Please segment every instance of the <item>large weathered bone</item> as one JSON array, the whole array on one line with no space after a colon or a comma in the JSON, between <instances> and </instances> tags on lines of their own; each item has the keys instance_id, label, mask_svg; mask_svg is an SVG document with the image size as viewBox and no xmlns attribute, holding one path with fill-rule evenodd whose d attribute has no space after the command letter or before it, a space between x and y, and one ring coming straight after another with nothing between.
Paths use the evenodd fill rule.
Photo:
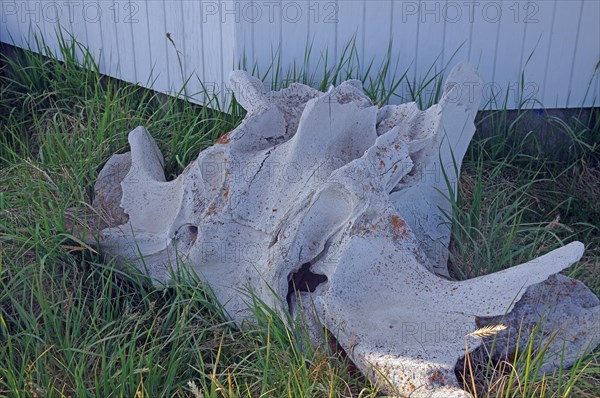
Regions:
<instances>
[{"instance_id":1,"label":"large weathered bone","mask_svg":"<svg viewBox=\"0 0 600 398\"><path fill-rule=\"evenodd\" d=\"M294 314L316 312L305 317L316 340L322 324L333 333L355 364L375 381L394 391L417 397L449 397L470 396L460 388L453 369L465 351L465 335L477 329L475 318L505 315L530 285L543 281L579 260L584 245L576 241L530 262L494 274L462 282L450 281L435 274L445 275L450 233L446 216L451 214L448 185L442 167L454 187L464 153L474 132L473 122L481 97L482 80L469 64L461 64L450 73L440 104L421 112L414 103L380 108L372 105L357 81L348 81L323 93L298 83L278 92L264 93L261 82L244 72L233 72L231 79L236 98L248 112L241 125L202 153L173 181L165 181L162 154L146 130L139 126L128 135L132 153L113 156L99 175L94 206L105 215L100 244L102 252L122 262L130 262L146 270L156 283L168 283L180 260L188 264L212 288L232 319L239 322L250 316L243 291L250 290L268 305ZM477 348L478 342L470 342L470 349Z\"/></svg>"}]
</instances>

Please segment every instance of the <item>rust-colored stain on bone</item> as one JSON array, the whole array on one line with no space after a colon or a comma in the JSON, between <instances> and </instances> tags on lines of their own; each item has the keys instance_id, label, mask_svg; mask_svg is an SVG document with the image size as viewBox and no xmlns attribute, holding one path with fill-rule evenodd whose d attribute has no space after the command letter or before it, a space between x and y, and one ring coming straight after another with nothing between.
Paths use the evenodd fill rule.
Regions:
<instances>
[{"instance_id":1,"label":"rust-colored stain on bone","mask_svg":"<svg viewBox=\"0 0 600 398\"><path fill-rule=\"evenodd\" d=\"M395 215L391 217L392 221L392 225L394 232L401 235L401 236L405 236L407 235L407 231L405 227L406 223L403 219L398 216Z\"/></svg>"},{"instance_id":2,"label":"rust-colored stain on bone","mask_svg":"<svg viewBox=\"0 0 600 398\"><path fill-rule=\"evenodd\" d=\"M219 138L216 142L217 144L221 144L226 145L230 143L229 135L230 131Z\"/></svg>"}]
</instances>

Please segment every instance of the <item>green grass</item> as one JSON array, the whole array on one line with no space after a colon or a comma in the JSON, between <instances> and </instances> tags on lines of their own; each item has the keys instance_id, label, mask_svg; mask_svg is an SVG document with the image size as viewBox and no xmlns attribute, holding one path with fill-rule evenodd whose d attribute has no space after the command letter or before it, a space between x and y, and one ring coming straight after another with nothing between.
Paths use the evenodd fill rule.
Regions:
<instances>
[{"instance_id":1,"label":"green grass","mask_svg":"<svg viewBox=\"0 0 600 398\"><path fill-rule=\"evenodd\" d=\"M102 257L63 228L65 209L89 203L97 174L111 154L127 150L126 134L140 124L151 130L165 156L168 179L174 177L205 148L240 122L244 113L234 101L226 110L213 97L213 110L102 76L88 51L75 42L61 37L60 61L28 51L0 60L0 275L0 396L23 397L99 396L140 397L178 396L213 397L375 397L379 392L340 355L327 348L299 346L298 331L258 302L253 306L259 322L242 330L229 323L208 288L200 283L181 283L168 290L154 290L135 270L123 271L102 262ZM479 120L481 138L472 141L464 163L452 222L451 269L458 279L496 271L532 258L576 238L588 244L584 260L569 270L599 295L600 223L599 115L597 109L569 120L546 118L547 127L567 144L560 157L527 128L520 109L515 117L507 110L484 113ZM354 43L347 45L340 60L330 61L327 54L315 55L308 45L304 64L283 72L275 54L272 69L254 72L278 87L297 81L308 82L321 89L349 78L361 78L373 102L385 104L400 84L409 85L412 98L424 108L439 99L442 72L434 70L420 81L409 81L407 75L389 55L382 65L359 65ZM598 354L590 354L573 367L545 377L535 376L538 353L521 353L515 365L505 372L489 372L490 397L598 397L600 373ZM320 55L319 71L307 71L308 59ZM54 55L40 40L31 45L47 56ZM369 70L376 71L371 79L366 77Z\"/></svg>"}]
</instances>

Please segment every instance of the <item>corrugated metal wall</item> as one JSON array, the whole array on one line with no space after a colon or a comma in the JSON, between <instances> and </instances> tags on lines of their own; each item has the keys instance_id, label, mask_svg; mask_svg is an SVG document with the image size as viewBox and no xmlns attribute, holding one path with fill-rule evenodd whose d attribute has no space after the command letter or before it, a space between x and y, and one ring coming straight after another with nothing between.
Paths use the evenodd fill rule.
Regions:
<instances>
[{"instance_id":1,"label":"corrugated metal wall","mask_svg":"<svg viewBox=\"0 0 600 398\"><path fill-rule=\"evenodd\" d=\"M486 80L485 95L488 100L494 92L502 98L508 94L508 107L514 107L522 96L539 100L544 106L561 108L595 105L600 93L600 80L597 68L600 57L600 0L488 1L301 0L224 1L192 0L72 1L0 0L0 40L23 47L32 39L32 32L41 31L50 47L56 47L55 30L59 25L91 50L98 60L103 73L165 92L178 92L186 78L192 75L187 87L188 95L202 91L200 80L216 91L223 91L228 74L245 54L248 66L257 63L263 72L272 60L273 51L279 51L284 68L294 62L302 63L307 43L313 42L312 55L309 64L316 68L321 51L328 47L330 61L340 56L345 44L354 36L363 67L373 59L375 65L384 58L391 38L393 59L399 57L399 73L409 70L408 77L418 81L460 60L468 59L480 69ZM400 85L398 94L408 96L406 85ZM167 31L174 44L167 37Z\"/></svg>"}]
</instances>

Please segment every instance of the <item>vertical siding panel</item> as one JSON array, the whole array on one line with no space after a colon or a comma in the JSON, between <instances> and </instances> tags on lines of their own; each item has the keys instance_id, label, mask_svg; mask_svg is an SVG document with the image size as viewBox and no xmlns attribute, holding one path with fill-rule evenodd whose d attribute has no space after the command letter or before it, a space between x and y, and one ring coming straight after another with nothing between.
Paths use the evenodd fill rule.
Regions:
<instances>
[{"instance_id":1,"label":"vertical siding panel","mask_svg":"<svg viewBox=\"0 0 600 398\"><path fill-rule=\"evenodd\" d=\"M113 57L112 62L115 68L114 77L121 79L123 79L122 64L128 64L130 59L122 59L121 57L122 51L120 47L122 46L121 41L121 37L119 33L120 19L122 18L121 11L122 0L118 1L113 1L111 5L107 7L111 12L110 22L112 26L110 33L115 36L112 36L111 44L115 47L113 50Z\"/></svg>"},{"instance_id":2,"label":"vertical siding panel","mask_svg":"<svg viewBox=\"0 0 600 398\"><path fill-rule=\"evenodd\" d=\"M147 1L146 4L148 14L149 32L149 40L152 49L151 54L152 57L150 61L152 70L153 87L158 91L165 92L169 91L168 61L167 57L166 34L167 31L164 24L163 11L163 5L162 1Z\"/></svg>"},{"instance_id":3,"label":"vertical siding panel","mask_svg":"<svg viewBox=\"0 0 600 398\"><path fill-rule=\"evenodd\" d=\"M527 14L528 6L533 4L530 2L523 5L522 9L523 15L520 16L521 21L517 22L522 26L518 29L521 33L521 50L519 58L519 73L521 74L523 71L525 47L526 37L527 39L528 27L529 23L525 22L528 18Z\"/></svg>"},{"instance_id":4,"label":"vertical siding panel","mask_svg":"<svg viewBox=\"0 0 600 398\"><path fill-rule=\"evenodd\" d=\"M81 16L82 9L81 8L81 4L75 3L68 3L69 7L64 3L57 3L61 5L61 14L59 24L62 30L66 43L72 43L73 40L86 47L87 40L85 26L82 22L83 18ZM77 62L82 63L83 59L82 51L75 44L75 58Z\"/></svg>"},{"instance_id":5,"label":"vertical siding panel","mask_svg":"<svg viewBox=\"0 0 600 398\"><path fill-rule=\"evenodd\" d=\"M199 14L199 22L200 34L199 38L200 42L199 45L201 49L201 59L202 81L203 85L206 80L205 54L204 37L204 15L202 9L202 7L200 7Z\"/></svg>"},{"instance_id":6,"label":"vertical siding panel","mask_svg":"<svg viewBox=\"0 0 600 398\"><path fill-rule=\"evenodd\" d=\"M144 24L146 28L145 39L146 47L148 48L147 61L146 67L148 72L144 78L148 80L149 87L154 87L154 79L153 58L153 46L150 40L150 33L151 29L150 25L154 22L150 20L148 6L148 2L144 1L143 13L140 17L143 22L144 20L143 26ZM142 31L140 28L140 35L143 35Z\"/></svg>"},{"instance_id":7,"label":"vertical siding panel","mask_svg":"<svg viewBox=\"0 0 600 398\"><path fill-rule=\"evenodd\" d=\"M46 19L53 36L56 39L54 48L57 53L60 53L58 37L61 31L66 43L72 42L68 34L72 31L72 27L69 21L67 10L63 2L52 0L48 6L48 10L46 13Z\"/></svg>"},{"instance_id":8,"label":"vertical siding panel","mask_svg":"<svg viewBox=\"0 0 600 398\"><path fill-rule=\"evenodd\" d=\"M473 7L466 7L464 3L452 2L446 2L443 7L442 12L442 18L445 25L445 32L443 45L444 49L440 63L444 67L452 68L457 62L468 59L479 58L481 50L478 42L474 42L475 38L470 37L475 29L474 25L492 37L496 36L495 35L494 25L484 20L481 11L481 6ZM478 31L474 37L479 37L482 33ZM482 47L489 48L489 41Z\"/></svg>"},{"instance_id":9,"label":"vertical siding panel","mask_svg":"<svg viewBox=\"0 0 600 398\"><path fill-rule=\"evenodd\" d=\"M255 61L253 50L253 26L259 22L262 16L259 6L254 1L240 0L236 0L239 10L239 14L234 21L234 40L236 69L243 66L244 58L246 61L246 70L251 71Z\"/></svg>"},{"instance_id":10,"label":"vertical siding panel","mask_svg":"<svg viewBox=\"0 0 600 398\"><path fill-rule=\"evenodd\" d=\"M99 58L101 63L100 64L101 72L110 75L110 48L106 49L106 43L109 43L106 38L108 37L105 32L107 30L104 21L110 18L105 9L104 11L101 1L92 1L86 8L86 12L90 12L93 16L93 18L98 30L98 35L95 40Z\"/></svg>"},{"instance_id":11,"label":"vertical siding panel","mask_svg":"<svg viewBox=\"0 0 600 398\"><path fill-rule=\"evenodd\" d=\"M365 49L366 26L367 23L366 20L367 0L363 0L362 7L362 18L361 29L362 27L361 36L361 47L359 47L360 51L361 62L361 66L365 64L365 56L364 58Z\"/></svg>"},{"instance_id":12,"label":"vertical siding panel","mask_svg":"<svg viewBox=\"0 0 600 398\"><path fill-rule=\"evenodd\" d=\"M594 104L598 106L598 98L597 85L594 80L594 74L595 68L600 59L600 20L600 2L594 1L584 1L582 5L581 22L580 22L578 39L576 47L576 54L573 60L573 68L569 90L569 99L567 106L575 107L582 106L584 98L589 105ZM597 83L600 71L596 71L595 79ZM590 42L595 44L590 46Z\"/></svg>"},{"instance_id":13,"label":"vertical siding panel","mask_svg":"<svg viewBox=\"0 0 600 398\"><path fill-rule=\"evenodd\" d=\"M523 16L521 11L523 3L515 2L502 2L502 14L500 22L498 43L495 58L495 63L494 67L495 73L493 84L499 89L499 95L496 99L498 106L503 106L506 98L508 107L516 105L519 99L519 93L518 88L520 72L520 65L519 65L523 44L522 36L524 31Z\"/></svg>"},{"instance_id":14,"label":"vertical siding panel","mask_svg":"<svg viewBox=\"0 0 600 398\"><path fill-rule=\"evenodd\" d=\"M43 39L44 42L52 49L51 45L54 39L54 35L52 31L47 29L46 19L44 16L44 7L48 1L38 0L39 1L27 2L27 3L31 11L32 9L36 13L35 20L39 22L33 23L33 19L29 20L29 35L28 40L33 48L36 46L35 41L35 35L37 35L39 40Z\"/></svg>"},{"instance_id":15,"label":"vertical siding panel","mask_svg":"<svg viewBox=\"0 0 600 398\"><path fill-rule=\"evenodd\" d=\"M71 28L71 32L74 36L75 40L85 47L89 48L89 42L87 28L87 24L84 17L82 3L74 5L70 14L67 9L64 17L69 19L69 23Z\"/></svg>"},{"instance_id":16,"label":"vertical siding panel","mask_svg":"<svg viewBox=\"0 0 600 398\"><path fill-rule=\"evenodd\" d=\"M222 18L221 29L221 81L220 100L223 105L230 100L230 94L228 91L228 80L230 72L235 66L233 65L237 64L237 60L234 61L235 51L235 22L241 18L240 12L242 10L236 7L234 17L226 18ZM236 2L229 0L228 2L231 9L234 7Z\"/></svg>"},{"instance_id":17,"label":"vertical siding panel","mask_svg":"<svg viewBox=\"0 0 600 398\"><path fill-rule=\"evenodd\" d=\"M232 10L228 6L233 3L231 0L220 0L219 16L220 22L218 25L218 30L219 40L217 44L218 46L218 54L219 66L215 73L217 77L217 81L219 85L219 89L218 94L222 95L225 91L226 80L224 74L224 55L223 46L225 45L224 38L224 32L223 27L227 20L227 16L226 14L227 10ZM233 14L235 15L235 10L233 10Z\"/></svg>"},{"instance_id":18,"label":"vertical siding panel","mask_svg":"<svg viewBox=\"0 0 600 398\"><path fill-rule=\"evenodd\" d=\"M254 21L251 25L251 43L252 59L255 64L256 62L256 44L255 27L257 23L255 22ZM256 66L258 65L253 65L253 67Z\"/></svg>"},{"instance_id":19,"label":"vertical siding panel","mask_svg":"<svg viewBox=\"0 0 600 398\"><path fill-rule=\"evenodd\" d=\"M498 20L496 28L496 33L494 45L493 50L493 62L491 66L492 80L492 81L495 85L496 79L496 72L497 54L499 46L500 38L500 33L501 25L500 20ZM500 7L500 16L501 18L502 7ZM492 97L490 96L489 100L492 100ZM495 93L489 92L493 95Z\"/></svg>"},{"instance_id":20,"label":"vertical siding panel","mask_svg":"<svg viewBox=\"0 0 600 398\"><path fill-rule=\"evenodd\" d=\"M11 31L12 40L14 40L14 44L19 45L24 48L30 47L30 25L38 23L41 21L35 21L35 16L33 17L34 21L32 21L32 16L25 15L24 11L25 3L16 3L17 7L17 14L15 17L15 22L14 27L16 27L16 31Z\"/></svg>"},{"instance_id":21,"label":"vertical siding panel","mask_svg":"<svg viewBox=\"0 0 600 398\"><path fill-rule=\"evenodd\" d=\"M173 81L172 76L171 63L169 57L171 50L170 51L171 44L167 37L167 33L170 34L168 30L167 17L167 7L165 3L166 0L162 0L162 14L161 12L165 36L161 42L164 43L165 59L166 66L167 84L167 90L171 93L173 89L172 84Z\"/></svg>"},{"instance_id":22,"label":"vertical siding panel","mask_svg":"<svg viewBox=\"0 0 600 398\"><path fill-rule=\"evenodd\" d=\"M72 25L69 20L69 16L67 8L63 3L54 0L46 3L47 9L44 16L46 21L47 29L51 32L51 36L54 40L53 44L53 51L60 56L62 56L58 38L60 33L68 46L72 41L70 35L72 32Z\"/></svg>"},{"instance_id":23,"label":"vertical siding panel","mask_svg":"<svg viewBox=\"0 0 600 398\"><path fill-rule=\"evenodd\" d=\"M167 47L167 57L169 76L170 80L169 85L170 90L174 93L181 91L186 78L183 62L183 50L185 47L185 33L182 26L182 2L170 0L165 3L165 26L166 32L170 33L170 36L174 44L167 39L166 43Z\"/></svg>"},{"instance_id":24,"label":"vertical siding panel","mask_svg":"<svg viewBox=\"0 0 600 398\"><path fill-rule=\"evenodd\" d=\"M69 43L71 41L68 35L73 34L74 29L73 28L73 21L70 17L68 8L62 3L54 2L58 5L59 3L59 19L57 22L61 28L65 36L65 39L69 39Z\"/></svg>"},{"instance_id":25,"label":"vertical siding panel","mask_svg":"<svg viewBox=\"0 0 600 398\"><path fill-rule=\"evenodd\" d=\"M104 73L114 77L119 77L119 65L118 38L116 34L115 19L115 8L112 2L99 1L97 3L100 13L99 23L102 37L98 44L104 59Z\"/></svg>"},{"instance_id":26,"label":"vertical siding panel","mask_svg":"<svg viewBox=\"0 0 600 398\"><path fill-rule=\"evenodd\" d=\"M283 10L283 0L278 0L278 7L279 11L275 13L277 19L279 19L278 30L277 32L273 32L273 36L277 38L279 54L280 59L282 60L286 59L285 51L285 47L283 44L283 25L284 21Z\"/></svg>"},{"instance_id":27,"label":"vertical siding panel","mask_svg":"<svg viewBox=\"0 0 600 398\"><path fill-rule=\"evenodd\" d=\"M62 3L57 2L60 6L59 11L60 9L60 14L59 18L58 25L62 30L65 39L69 44L73 41L71 37L75 35L73 33L74 31L72 18L69 17L69 13L67 7ZM78 56L76 52L76 57Z\"/></svg>"},{"instance_id":28,"label":"vertical siding panel","mask_svg":"<svg viewBox=\"0 0 600 398\"><path fill-rule=\"evenodd\" d=\"M40 13L40 22L38 26L34 31L38 35L43 35L38 39L43 39L44 42L53 53L60 59L62 59L58 46L57 34L58 22L58 9L55 1L51 0L39 0L29 3L32 5L39 8L38 12Z\"/></svg>"},{"instance_id":29,"label":"vertical siding panel","mask_svg":"<svg viewBox=\"0 0 600 398\"><path fill-rule=\"evenodd\" d=\"M576 7L572 1L558 0L557 5L556 16L554 21L552 43L548 60L548 71L547 80L545 86L545 92L544 105L547 107L558 107L565 106L568 94L571 69L571 62L575 53L575 41L577 34L577 23L580 10Z\"/></svg>"},{"instance_id":30,"label":"vertical siding panel","mask_svg":"<svg viewBox=\"0 0 600 398\"><path fill-rule=\"evenodd\" d=\"M552 14L551 22L548 34L549 38L547 48L544 49L545 64L544 69L542 82L542 86L540 88L540 100L545 104L546 94L546 87L549 83L547 78L548 76L549 65L550 55L550 50L553 41L555 18L556 20L557 2L553 1Z\"/></svg>"},{"instance_id":31,"label":"vertical siding panel","mask_svg":"<svg viewBox=\"0 0 600 398\"><path fill-rule=\"evenodd\" d=\"M254 24L255 47L253 52L254 60L257 64L261 77L264 77L265 72L268 70L272 63L276 61L279 54L280 45L279 40L282 20L281 15L281 7L279 2L275 1L259 1L255 3L260 11L261 15L257 23ZM275 76L271 72L267 79L266 84L270 84Z\"/></svg>"},{"instance_id":32,"label":"vertical siding panel","mask_svg":"<svg viewBox=\"0 0 600 398\"><path fill-rule=\"evenodd\" d=\"M419 2L419 34L417 43L419 56L416 63L416 67L418 72L417 81L426 81L426 78L430 78L437 72L441 71L442 67L441 60L444 49L444 42L443 38L444 32L444 21L442 13L444 2L433 0L427 0ZM453 52L456 49L448 49Z\"/></svg>"},{"instance_id":33,"label":"vertical siding panel","mask_svg":"<svg viewBox=\"0 0 600 398\"><path fill-rule=\"evenodd\" d=\"M399 71L403 72L408 70L407 77L411 80L415 80L416 72L415 66L416 62L415 55L417 50L418 24L419 20L417 2L400 2L395 4L393 11L392 37L393 41L393 45L392 52L399 58ZM397 98L397 102L403 102L411 100L407 84L403 84L395 93L401 98Z\"/></svg>"},{"instance_id":34,"label":"vertical siding panel","mask_svg":"<svg viewBox=\"0 0 600 398\"><path fill-rule=\"evenodd\" d=\"M86 47L87 49L91 53L89 46L90 39L88 29L88 23L84 13L83 4L82 5L82 9L75 11L74 19L73 23L75 31L82 31L83 33L82 39L84 36L86 41L82 42ZM98 62L96 58L93 59ZM79 27L83 25L83 28Z\"/></svg>"},{"instance_id":35,"label":"vertical siding panel","mask_svg":"<svg viewBox=\"0 0 600 398\"><path fill-rule=\"evenodd\" d=\"M219 5L222 3L212 2L203 2L201 6L203 33L202 41L203 49L205 73L205 82L209 94L216 93L221 91L223 82L221 77L222 73L221 47L221 37L220 28L222 16Z\"/></svg>"},{"instance_id":36,"label":"vertical siding panel","mask_svg":"<svg viewBox=\"0 0 600 398\"><path fill-rule=\"evenodd\" d=\"M308 14L308 4L304 2L286 0L282 2L282 20L281 24L282 34L282 55L291 70L295 65L297 73L303 66L305 50L307 49L307 27L304 19Z\"/></svg>"},{"instance_id":37,"label":"vertical siding panel","mask_svg":"<svg viewBox=\"0 0 600 398\"><path fill-rule=\"evenodd\" d=\"M338 11L337 35L338 39L338 57L343 51L344 47L354 39L356 48L361 63L360 67L364 69L364 42L366 35L366 26L365 28L366 17L363 11L364 2L355 1L340 1Z\"/></svg>"},{"instance_id":38,"label":"vertical siding panel","mask_svg":"<svg viewBox=\"0 0 600 398\"><path fill-rule=\"evenodd\" d=\"M404 71L401 67L399 58L393 51L393 27L394 19L393 21L394 9L394 1L392 0L390 2L390 8L388 18L388 24L389 28L387 33L389 50L390 52L390 72L386 78L386 89L392 87L390 86L394 83L393 79L397 79L403 75Z\"/></svg>"},{"instance_id":39,"label":"vertical siding panel","mask_svg":"<svg viewBox=\"0 0 600 398\"><path fill-rule=\"evenodd\" d=\"M568 107L571 101L571 91L572 87L573 75L575 67L575 61L577 57L577 51L579 43L580 34L582 17L583 7L583 0L580 0L579 7L579 14L578 19L576 24L577 28L576 33L574 44L574 51L573 56L571 60L569 80L566 103Z\"/></svg>"},{"instance_id":40,"label":"vertical siding panel","mask_svg":"<svg viewBox=\"0 0 600 398\"><path fill-rule=\"evenodd\" d=\"M127 12L125 16L125 23L128 23L131 31L132 53L136 68L136 82L146 86L152 86L152 49L150 45L149 36L150 26L153 22L148 20L148 2L144 1L132 1L128 6Z\"/></svg>"},{"instance_id":41,"label":"vertical siding panel","mask_svg":"<svg viewBox=\"0 0 600 398\"><path fill-rule=\"evenodd\" d=\"M305 16L303 16L303 21L305 21L306 31L306 41L308 47L311 43L311 41L312 33L310 29L310 20L308 16L308 11L307 12ZM308 10L309 9L310 5L310 0L306 0L306 9Z\"/></svg>"},{"instance_id":42,"label":"vertical siding panel","mask_svg":"<svg viewBox=\"0 0 600 398\"><path fill-rule=\"evenodd\" d=\"M118 54L119 78L131 82L138 82L135 53L133 43L132 28L134 17L131 15L133 11L129 0L113 2L114 23L117 47Z\"/></svg>"},{"instance_id":43,"label":"vertical siding panel","mask_svg":"<svg viewBox=\"0 0 600 398\"><path fill-rule=\"evenodd\" d=\"M329 0L310 0L308 13L310 37L309 42L313 43L313 48L308 67L310 72L314 72L314 84L320 83L324 75L324 69L325 57L327 54L327 67L331 68L335 61L335 38L339 14L338 10L339 4Z\"/></svg>"},{"instance_id":44,"label":"vertical siding panel","mask_svg":"<svg viewBox=\"0 0 600 398\"><path fill-rule=\"evenodd\" d=\"M13 36L15 40L20 38L20 34L17 23L19 17L19 13L18 8L16 3L6 3L2 2L0 5L0 41L7 43L11 43L11 36ZM16 32L19 32L19 37L14 37Z\"/></svg>"},{"instance_id":45,"label":"vertical siding panel","mask_svg":"<svg viewBox=\"0 0 600 398\"><path fill-rule=\"evenodd\" d=\"M365 14L365 34L364 41L365 45L364 60L364 68L373 62L373 67L372 71L376 74L377 70L386 54L390 40L390 15L393 11L391 1L385 0L372 0L367 3L367 8Z\"/></svg>"},{"instance_id":46,"label":"vertical siding panel","mask_svg":"<svg viewBox=\"0 0 600 398\"><path fill-rule=\"evenodd\" d=\"M81 15L87 36L87 43L89 52L94 58L100 71L103 73L107 70L106 62L106 57L103 50L102 28L101 23L102 17L102 10L98 2L89 2L82 4Z\"/></svg>"},{"instance_id":47,"label":"vertical siding panel","mask_svg":"<svg viewBox=\"0 0 600 398\"><path fill-rule=\"evenodd\" d=\"M39 29L39 24L42 24L41 17L41 12L32 14L25 14L24 9L31 7L29 3L23 2L21 7L20 14L20 19L19 23L21 34L21 42L24 48L35 49L35 43L33 40L33 35L32 33Z\"/></svg>"},{"instance_id":48,"label":"vertical siding panel","mask_svg":"<svg viewBox=\"0 0 600 398\"><path fill-rule=\"evenodd\" d=\"M138 65L138 62L143 60L138 60L136 49L135 32L139 31L142 27L139 25L140 19L135 15L140 13L140 6L138 2L127 0L127 2L124 6L125 10L124 23L129 25L129 43L131 50L131 56L133 60L133 70L135 79L134 82L139 83L141 79L139 77L142 73L141 69ZM146 42L146 40L142 40L142 44Z\"/></svg>"},{"instance_id":49,"label":"vertical siding panel","mask_svg":"<svg viewBox=\"0 0 600 398\"><path fill-rule=\"evenodd\" d=\"M28 24L28 35L27 40L31 47L31 48L35 49L36 46L35 37L37 34L38 39L42 39L41 35L45 35L46 31L45 27L45 23L42 12L43 1L36 1L32 2L27 2L28 11L30 12L29 16L26 20ZM43 39L47 42L51 39L43 36ZM35 14L31 14L32 11Z\"/></svg>"},{"instance_id":50,"label":"vertical siding panel","mask_svg":"<svg viewBox=\"0 0 600 398\"><path fill-rule=\"evenodd\" d=\"M339 57L339 48L340 44L338 42L338 32L339 16L340 0L335 0L334 9L335 7L335 13L334 22L335 28L333 29L334 33L334 48L335 54L334 58L337 60Z\"/></svg>"},{"instance_id":51,"label":"vertical siding panel","mask_svg":"<svg viewBox=\"0 0 600 398\"><path fill-rule=\"evenodd\" d=\"M524 72L525 79L524 92L524 97L533 99L527 104L530 106L539 107L542 100L542 93L543 85L545 85L543 72L546 67L546 51L550 43L550 37L554 12L554 2L537 2L532 4L529 8L521 9L525 12L523 22L527 27L523 48L523 58L519 69Z\"/></svg>"},{"instance_id":52,"label":"vertical siding panel","mask_svg":"<svg viewBox=\"0 0 600 398\"><path fill-rule=\"evenodd\" d=\"M201 3L196 1L185 0L182 5L183 9L183 23L185 27L185 32L186 36L185 47L183 50L184 61L187 69L186 70L187 75L191 77L188 83L188 93L196 101L202 102L205 99L199 95L202 91L201 82L203 78L203 70L202 63L203 59L202 52L202 35L201 26L202 22L201 9Z\"/></svg>"},{"instance_id":53,"label":"vertical siding panel","mask_svg":"<svg viewBox=\"0 0 600 398\"><path fill-rule=\"evenodd\" d=\"M187 64L185 57L185 51L187 47L187 43L188 39L194 39L190 37L191 31L186 25L185 20L186 20L185 15L186 10L185 4L183 0L179 0L180 18L181 27L182 33L182 50L181 48L182 54L182 66L186 79L191 75L188 69L192 67Z\"/></svg>"}]
</instances>

